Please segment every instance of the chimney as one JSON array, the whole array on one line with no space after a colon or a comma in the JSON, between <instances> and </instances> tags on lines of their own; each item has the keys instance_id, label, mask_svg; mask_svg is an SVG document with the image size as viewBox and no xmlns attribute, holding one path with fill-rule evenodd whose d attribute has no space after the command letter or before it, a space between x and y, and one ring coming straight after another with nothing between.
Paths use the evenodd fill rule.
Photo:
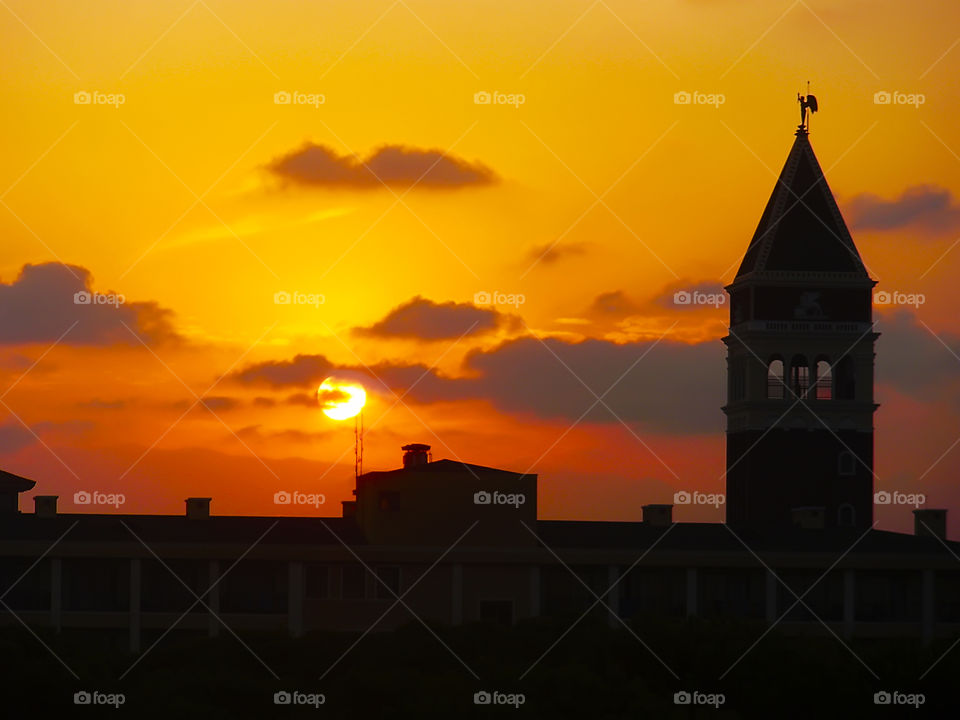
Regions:
<instances>
[{"instance_id":1,"label":"chimney","mask_svg":"<svg viewBox=\"0 0 960 720\"><path fill-rule=\"evenodd\" d=\"M205 519L210 517L210 506L211 498L192 497L186 499L186 517L190 519Z\"/></svg>"},{"instance_id":2,"label":"chimney","mask_svg":"<svg viewBox=\"0 0 960 720\"><path fill-rule=\"evenodd\" d=\"M432 460L430 452L431 446L419 443L414 443L402 446L403 453L403 468L410 468L425 465Z\"/></svg>"},{"instance_id":3,"label":"chimney","mask_svg":"<svg viewBox=\"0 0 960 720\"><path fill-rule=\"evenodd\" d=\"M914 518L914 531L916 536L931 536L946 539L946 509L931 509L926 508L913 510Z\"/></svg>"},{"instance_id":4,"label":"chimney","mask_svg":"<svg viewBox=\"0 0 960 720\"><path fill-rule=\"evenodd\" d=\"M642 506L642 517L645 524L656 527L665 527L673 524L672 515L673 504L650 504Z\"/></svg>"},{"instance_id":5,"label":"chimney","mask_svg":"<svg viewBox=\"0 0 960 720\"><path fill-rule=\"evenodd\" d=\"M792 524L796 527L804 529L823 529L825 525L825 508L821 506L808 506L804 507L796 507L791 509Z\"/></svg>"},{"instance_id":6,"label":"chimney","mask_svg":"<svg viewBox=\"0 0 960 720\"><path fill-rule=\"evenodd\" d=\"M57 516L57 503L59 495L36 495L34 497L35 509L34 514L38 517L50 518Z\"/></svg>"}]
</instances>

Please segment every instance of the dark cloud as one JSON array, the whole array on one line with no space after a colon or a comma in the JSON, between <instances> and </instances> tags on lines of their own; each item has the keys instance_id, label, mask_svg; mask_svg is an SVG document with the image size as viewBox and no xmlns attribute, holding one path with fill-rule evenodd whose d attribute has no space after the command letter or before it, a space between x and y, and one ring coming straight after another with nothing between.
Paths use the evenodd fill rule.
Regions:
<instances>
[{"instance_id":1,"label":"dark cloud","mask_svg":"<svg viewBox=\"0 0 960 720\"><path fill-rule=\"evenodd\" d=\"M534 247L528 254L528 260L532 262L538 262L548 265L554 264L559 260L571 257L586 254L588 247L586 243L570 243L548 242Z\"/></svg>"},{"instance_id":2,"label":"dark cloud","mask_svg":"<svg viewBox=\"0 0 960 720\"><path fill-rule=\"evenodd\" d=\"M383 184L406 187L414 185L431 188L453 188L465 186L490 184L496 180L494 173L485 166L448 155L437 149L422 149L396 145L385 145L372 152L366 159L351 155L339 155L327 146L307 143L300 148L276 159L267 166L269 170L284 181L297 185L365 189L379 188Z\"/></svg>"},{"instance_id":3,"label":"dark cloud","mask_svg":"<svg viewBox=\"0 0 960 720\"><path fill-rule=\"evenodd\" d=\"M616 318L621 318L640 313L640 306L627 296L623 290L602 293L595 298L589 309L589 315Z\"/></svg>"},{"instance_id":4,"label":"dark cloud","mask_svg":"<svg viewBox=\"0 0 960 720\"><path fill-rule=\"evenodd\" d=\"M11 283L0 283L0 344L50 343L56 341L70 345L140 344L133 332L147 343L179 339L170 322L172 313L153 302L119 302L123 298L113 293L98 294L92 290L92 275L85 268L57 263L24 265L18 277Z\"/></svg>"},{"instance_id":5,"label":"dark cloud","mask_svg":"<svg viewBox=\"0 0 960 720\"><path fill-rule=\"evenodd\" d=\"M111 410L122 409L130 405L130 401L124 400L115 400L109 401L98 399L93 399L89 401L78 403L79 407L86 409L101 410Z\"/></svg>"},{"instance_id":6,"label":"dark cloud","mask_svg":"<svg viewBox=\"0 0 960 720\"><path fill-rule=\"evenodd\" d=\"M722 428L723 380L723 352L719 341L694 345L667 341L620 344L598 340L571 343L555 339L539 340L527 337L507 342L489 351L472 351L465 362L466 377L447 377L421 364L380 363L368 369L340 368L364 377L368 390L378 391L384 386L399 396L405 394L409 402L427 403L486 400L502 411L573 422L582 416L585 422L616 423L621 419L651 431L690 434L718 431ZM307 367L330 367L323 356L300 356L289 362L263 363L240 372L236 378L246 382L283 380L288 386L315 384L323 373L308 377ZM591 391L603 397L608 409L597 402ZM620 381L604 396L619 377Z\"/></svg>"},{"instance_id":7,"label":"dark cloud","mask_svg":"<svg viewBox=\"0 0 960 720\"><path fill-rule=\"evenodd\" d=\"M200 404L215 412L227 411L235 409L241 405L241 401L236 398L225 396L210 396L202 399Z\"/></svg>"},{"instance_id":8,"label":"dark cloud","mask_svg":"<svg viewBox=\"0 0 960 720\"><path fill-rule=\"evenodd\" d=\"M274 407L277 404L275 399L268 397L262 396L258 396L253 399L253 404L255 407L264 408Z\"/></svg>"},{"instance_id":9,"label":"dark cloud","mask_svg":"<svg viewBox=\"0 0 960 720\"><path fill-rule=\"evenodd\" d=\"M873 194L859 194L847 203L847 213L854 228L865 230L892 230L907 227L917 227L933 232L942 232L960 228L960 206L955 201L950 190L933 185L920 185L907 188L897 199L887 200Z\"/></svg>"},{"instance_id":10,"label":"dark cloud","mask_svg":"<svg viewBox=\"0 0 960 720\"><path fill-rule=\"evenodd\" d=\"M309 407L316 408L318 404L318 398L316 394L304 393L295 393L286 397L284 402L289 405Z\"/></svg>"},{"instance_id":11,"label":"dark cloud","mask_svg":"<svg viewBox=\"0 0 960 720\"><path fill-rule=\"evenodd\" d=\"M29 446L35 442L35 436L29 430L19 423L8 423L0 426L0 453L5 454L14 453L21 449Z\"/></svg>"},{"instance_id":12,"label":"dark cloud","mask_svg":"<svg viewBox=\"0 0 960 720\"><path fill-rule=\"evenodd\" d=\"M450 302L439 303L417 296L393 309L381 320L369 327L353 329L358 334L371 337L390 338L404 338L428 340L454 339L467 335L477 335L495 330L504 317L495 310L487 308L479 308L471 304Z\"/></svg>"},{"instance_id":13,"label":"dark cloud","mask_svg":"<svg viewBox=\"0 0 960 720\"><path fill-rule=\"evenodd\" d=\"M235 374L233 378L241 383L266 385L274 387L288 387L295 386L304 387L315 384L319 384L330 372L334 367L323 355L306 355L300 354L288 361L269 361L253 365Z\"/></svg>"},{"instance_id":14,"label":"dark cloud","mask_svg":"<svg viewBox=\"0 0 960 720\"><path fill-rule=\"evenodd\" d=\"M957 388L960 375L960 338L954 335L938 331L936 336L929 330L918 323L914 314L906 309L882 315L877 323L877 329L881 334L877 342L876 379L877 384L886 384L920 401L931 402L944 399L950 395L949 387Z\"/></svg>"}]
</instances>

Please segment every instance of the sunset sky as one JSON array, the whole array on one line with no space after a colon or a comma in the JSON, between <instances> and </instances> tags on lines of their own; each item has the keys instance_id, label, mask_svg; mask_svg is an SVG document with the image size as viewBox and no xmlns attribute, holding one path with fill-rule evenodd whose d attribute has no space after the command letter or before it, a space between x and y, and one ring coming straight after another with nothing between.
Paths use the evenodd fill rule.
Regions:
<instances>
[{"instance_id":1,"label":"sunset sky","mask_svg":"<svg viewBox=\"0 0 960 720\"><path fill-rule=\"evenodd\" d=\"M72 503L77 490L124 493L122 512L181 513L186 496L212 496L214 514L339 513L353 486L353 421L333 422L319 411L315 389L331 373L361 381L368 391L364 469L396 468L404 442L429 443L435 456L539 474L541 518L639 519L642 503L671 501L675 490L723 491L726 307L676 305L677 290L717 293L732 280L793 140L807 79L820 104L809 137L878 290L918 297L914 304L877 306L876 488L925 493L928 507L950 507L951 534L960 532L960 247L959 6L931 0L747 0L597 0L541 2L386 0L340 3L115 0L87 3L4 0L0 9L3 156L0 180L0 468L34 479L38 494L58 494L64 512L90 510ZM277 490L324 493L319 509L277 507ZM910 507L877 508L885 529L911 529ZM724 508L677 509L678 520L722 521Z\"/></svg>"}]
</instances>

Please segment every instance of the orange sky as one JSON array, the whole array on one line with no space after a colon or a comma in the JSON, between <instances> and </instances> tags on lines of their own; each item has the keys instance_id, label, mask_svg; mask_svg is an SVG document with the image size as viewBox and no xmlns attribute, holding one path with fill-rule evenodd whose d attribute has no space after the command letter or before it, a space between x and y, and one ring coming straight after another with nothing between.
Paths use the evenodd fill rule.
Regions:
<instances>
[{"instance_id":1,"label":"orange sky","mask_svg":"<svg viewBox=\"0 0 960 720\"><path fill-rule=\"evenodd\" d=\"M0 337L1 467L38 480L37 492L59 494L65 511L77 489L123 491L128 512L180 512L185 495L214 495L214 511L273 514L276 489L323 491L333 514L352 486L352 423L334 423L300 398L313 380L279 385L238 372L316 355L368 378L366 468L394 467L403 442L428 442L437 456L539 473L542 517L638 518L641 503L669 501L675 489L723 490L723 307L690 310L669 303L674 291L730 282L793 139L798 113L794 98L808 78L821 103L810 137L878 289L924 294L925 303L900 315L879 307L877 486L927 493L930 505L958 506L955 485L960 321L956 320L960 190L956 36L960 8L939 2L843 2L563 1L551 3L389 1L352 3L170 2L33 3L11 0L0 9L3 163L0 172L1 277L12 316L29 316L27 331ZM59 262L75 266L56 288L88 279L90 292L123 294L126 315L85 314L53 297L54 274L43 271L38 297L17 280L25 266ZM425 317L477 318L465 336L425 337ZM524 299L469 315L477 293L495 291ZM602 396L629 361L638 363L582 421L569 428L593 402L574 375ZM386 188L349 160L351 154L382 165ZM321 303L277 305L273 296L284 291L323 298ZM907 509L882 510L882 527L909 527ZM684 92L722 97L716 105L675 103ZM476 104L481 92L523 97L514 104ZM310 147L324 148L328 162L293 166ZM680 519L721 520L723 511L682 509ZM697 420L669 416L672 391ZM567 384L535 387L568 366ZM313 104L276 104L289 91ZM189 406L203 394L214 397L209 409ZM895 93L890 104L874 102L877 92ZM922 105L896 102L920 94Z\"/></svg>"}]
</instances>

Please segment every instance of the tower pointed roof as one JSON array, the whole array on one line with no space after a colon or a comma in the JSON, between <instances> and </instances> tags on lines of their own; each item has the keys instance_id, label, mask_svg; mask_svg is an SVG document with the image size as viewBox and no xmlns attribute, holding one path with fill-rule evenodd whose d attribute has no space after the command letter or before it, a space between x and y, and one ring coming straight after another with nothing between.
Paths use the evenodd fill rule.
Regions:
<instances>
[{"instance_id":1,"label":"tower pointed roof","mask_svg":"<svg viewBox=\"0 0 960 720\"><path fill-rule=\"evenodd\" d=\"M738 271L737 280L746 277L782 277L787 273L829 273L831 277L845 277L851 279L870 279L810 144L807 130L801 126L797 131L795 140Z\"/></svg>"}]
</instances>

